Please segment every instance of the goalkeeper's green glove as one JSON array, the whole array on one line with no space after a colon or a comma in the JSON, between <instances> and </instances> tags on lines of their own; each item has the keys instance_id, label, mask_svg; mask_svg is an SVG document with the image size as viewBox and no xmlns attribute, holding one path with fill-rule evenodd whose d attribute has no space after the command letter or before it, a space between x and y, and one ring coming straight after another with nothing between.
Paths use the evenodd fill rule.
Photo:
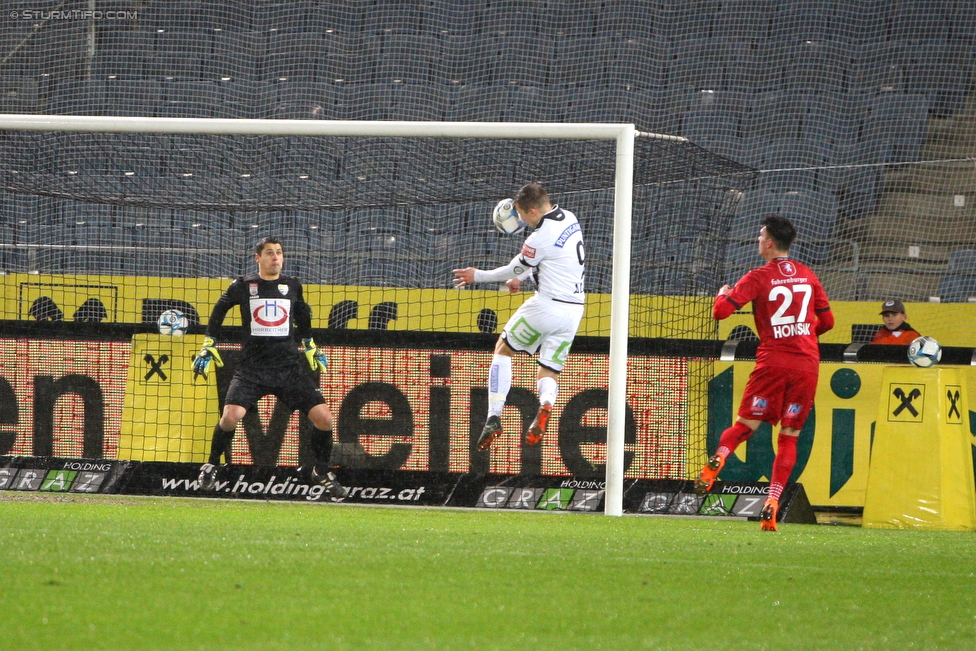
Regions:
<instances>
[{"instance_id":1,"label":"goalkeeper's green glove","mask_svg":"<svg viewBox=\"0 0 976 651\"><path fill-rule=\"evenodd\" d=\"M324 372L327 370L328 362L326 355L318 349L312 338L307 338L302 341L303 351L306 357L310 367L313 371L320 370Z\"/></svg>"},{"instance_id":2,"label":"goalkeeper's green glove","mask_svg":"<svg viewBox=\"0 0 976 651\"><path fill-rule=\"evenodd\" d=\"M203 346L200 351L193 360L193 371L195 375L203 375L205 379L206 375L211 359L218 368L223 366L223 362L219 352L216 348L216 340L212 337L208 336L204 339Z\"/></svg>"}]
</instances>

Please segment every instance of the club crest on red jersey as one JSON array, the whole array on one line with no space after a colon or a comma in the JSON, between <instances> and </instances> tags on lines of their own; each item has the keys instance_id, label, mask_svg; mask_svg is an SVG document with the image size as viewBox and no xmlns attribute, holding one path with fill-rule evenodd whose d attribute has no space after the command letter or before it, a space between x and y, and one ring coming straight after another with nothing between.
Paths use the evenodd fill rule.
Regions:
<instances>
[{"instance_id":1,"label":"club crest on red jersey","mask_svg":"<svg viewBox=\"0 0 976 651\"><path fill-rule=\"evenodd\" d=\"M793 261L787 260L783 260L778 263L779 269L782 275L790 277L795 275L797 271L796 265Z\"/></svg>"}]
</instances>

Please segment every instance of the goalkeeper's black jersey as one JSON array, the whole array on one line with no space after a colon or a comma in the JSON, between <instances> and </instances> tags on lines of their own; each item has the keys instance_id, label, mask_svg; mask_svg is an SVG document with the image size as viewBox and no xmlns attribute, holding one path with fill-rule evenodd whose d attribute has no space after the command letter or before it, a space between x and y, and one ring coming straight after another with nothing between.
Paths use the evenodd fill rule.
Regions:
<instances>
[{"instance_id":1,"label":"goalkeeper's black jersey","mask_svg":"<svg viewBox=\"0 0 976 651\"><path fill-rule=\"evenodd\" d=\"M206 332L220 342L223 321L228 311L235 305L239 307L241 312L243 354L240 368L278 368L304 361L298 347L300 340L311 336L311 311L303 296L302 284L295 278L283 275L275 280L263 280L257 275L239 278L231 284L217 302L212 312Z\"/></svg>"}]
</instances>

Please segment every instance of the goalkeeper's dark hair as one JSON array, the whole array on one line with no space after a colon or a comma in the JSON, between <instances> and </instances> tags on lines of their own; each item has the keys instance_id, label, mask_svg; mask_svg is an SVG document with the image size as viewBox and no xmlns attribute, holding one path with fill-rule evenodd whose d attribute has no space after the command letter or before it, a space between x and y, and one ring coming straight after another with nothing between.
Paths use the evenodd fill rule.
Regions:
<instances>
[{"instance_id":1,"label":"goalkeeper's dark hair","mask_svg":"<svg viewBox=\"0 0 976 651\"><path fill-rule=\"evenodd\" d=\"M523 209L532 208L539 208L549 201L547 192L539 182L531 182L521 187L515 195L513 200L516 206Z\"/></svg>"},{"instance_id":2,"label":"goalkeeper's dark hair","mask_svg":"<svg viewBox=\"0 0 976 651\"><path fill-rule=\"evenodd\" d=\"M762 226L766 228L767 236L774 241L780 251L788 251L797 235L796 227L786 218L778 215L770 215L763 219Z\"/></svg>"},{"instance_id":3,"label":"goalkeeper's dark hair","mask_svg":"<svg viewBox=\"0 0 976 651\"><path fill-rule=\"evenodd\" d=\"M255 254L260 256L265 246L269 244L277 244L282 246L282 252L284 252L283 244L278 238L271 236L266 236L257 241L254 248Z\"/></svg>"}]
</instances>

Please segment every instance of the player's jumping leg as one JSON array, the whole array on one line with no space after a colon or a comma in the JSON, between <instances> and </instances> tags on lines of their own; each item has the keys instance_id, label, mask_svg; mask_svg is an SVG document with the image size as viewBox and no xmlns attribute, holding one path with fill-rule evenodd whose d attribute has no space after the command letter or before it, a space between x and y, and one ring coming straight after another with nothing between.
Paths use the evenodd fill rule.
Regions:
<instances>
[{"instance_id":1,"label":"player's jumping leg","mask_svg":"<svg viewBox=\"0 0 976 651\"><path fill-rule=\"evenodd\" d=\"M791 473L796 462L797 430L784 427L778 438L778 448L773 468L768 497L762 511L761 518L761 530L768 531L777 531L776 519L778 512L778 503Z\"/></svg>"},{"instance_id":2,"label":"player's jumping leg","mask_svg":"<svg viewBox=\"0 0 976 651\"><path fill-rule=\"evenodd\" d=\"M512 368L512 356L498 351L502 347L509 348L500 341L493 356L489 375L488 418L476 445L478 450L484 451L489 449L493 441L503 433L500 417L511 386Z\"/></svg>"},{"instance_id":3,"label":"player's jumping leg","mask_svg":"<svg viewBox=\"0 0 976 651\"><path fill-rule=\"evenodd\" d=\"M526 433L525 439L528 446L534 446L540 443L545 433L550 416L558 394L558 383L552 372L540 367L539 378L537 382L540 404L538 413Z\"/></svg>"},{"instance_id":4,"label":"player's jumping leg","mask_svg":"<svg viewBox=\"0 0 976 651\"><path fill-rule=\"evenodd\" d=\"M725 464L727 458L738 446L752 435L759 421L752 425L752 421L746 422L740 419L732 426L726 429L721 436L716 454L709 458L702 470L699 477L695 482L695 493L702 496L708 493Z\"/></svg>"}]
</instances>

